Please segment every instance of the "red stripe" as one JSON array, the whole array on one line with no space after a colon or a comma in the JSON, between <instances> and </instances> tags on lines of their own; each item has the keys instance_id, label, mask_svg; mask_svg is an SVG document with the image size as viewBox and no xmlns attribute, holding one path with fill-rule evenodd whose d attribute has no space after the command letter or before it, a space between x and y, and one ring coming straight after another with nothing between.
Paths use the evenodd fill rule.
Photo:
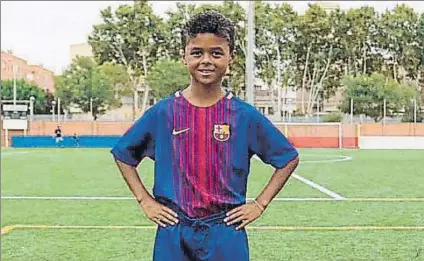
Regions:
<instances>
[{"instance_id":1,"label":"red stripe","mask_svg":"<svg viewBox=\"0 0 424 261\"><path fill-rule=\"evenodd\" d=\"M196 154L195 145L195 135L194 135L196 131L195 126L196 128L195 121L196 117L195 116L195 109L194 107L189 105L190 109L190 114L189 112L190 117L191 127L190 137L189 138L190 142L189 147L188 147L190 151L189 155L190 159L188 175L190 187L189 188L189 193L190 211L190 215L192 216L194 215L195 199L194 182L195 168L194 168L196 163L195 158Z\"/></svg>"},{"instance_id":2,"label":"red stripe","mask_svg":"<svg viewBox=\"0 0 424 261\"><path fill-rule=\"evenodd\" d=\"M226 162L222 162L221 165L221 178L222 186L221 193L222 201L225 202L226 200L226 191L225 193L226 185ZM220 102L221 112L221 120L220 124L226 123L225 122L225 102L221 103ZM226 151L222 151L224 158L225 160L226 158ZM221 144L221 149L225 148L225 144Z\"/></svg>"},{"instance_id":3,"label":"red stripe","mask_svg":"<svg viewBox=\"0 0 424 261\"><path fill-rule=\"evenodd\" d=\"M222 191L221 187L220 178L220 168L223 166L220 166L220 156L218 148L218 143L215 139L214 143L215 143L214 147L215 159L215 194L219 204L221 201L220 192ZM219 124L220 122L220 107L218 104L217 109L217 111L215 115L215 124Z\"/></svg>"},{"instance_id":4,"label":"red stripe","mask_svg":"<svg viewBox=\"0 0 424 261\"><path fill-rule=\"evenodd\" d=\"M184 150L184 140L180 139L179 146L179 152L178 157L180 158L179 167L179 168L183 170L183 173L179 173L178 177L179 181L180 188L179 188L181 195L180 193L181 201L181 205L185 206L186 201L185 197L184 192L183 180L184 178L182 174L185 172L184 163L184 158L183 154ZM179 130L183 128L185 128L185 126L183 118L184 107L184 103L179 98L180 103L177 103L178 107L177 111L178 113L178 128Z\"/></svg>"},{"instance_id":5,"label":"red stripe","mask_svg":"<svg viewBox=\"0 0 424 261\"><path fill-rule=\"evenodd\" d=\"M182 191L182 195L184 203L185 204L181 206L188 214L188 207L187 207L189 202L188 197L188 186L184 185L187 178L187 174L189 170L188 167L187 154L188 156L189 138L184 138L186 139L182 139L181 148L181 154L184 159L182 162L182 167L183 171L184 172L180 173L181 178L180 189ZM188 128L191 127L187 124L189 115L188 114L189 107L187 105L184 98L182 96L181 101L181 106L185 109L181 111L181 126L184 126L184 128Z\"/></svg>"},{"instance_id":6,"label":"red stripe","mask_svg":"<svg viewBox=\"0 0 424 261\"><path fill-rule=\"evenodd\" d=\"M199 183L198 184L199 188L198 195L199 193L198 203L197 201L198 205L199 208L203 207L201 203L205 203L203 197L202 192L206 191L206 152L205 154L206 144L205 125L206 121L205 110L205 108L198 109L198 122L199 120L198 129L198 179Z\"/></svg>"},{"instance_id":7,"label":"red stripe","mask_svg":"<svg viewBox=\"0 0 424 261\"><path fill-rule=\"evenodd\" d=\"M226 154L226 164L225 168L226 174L225 181L227 186L226 186L228 189L228 182L230 178L231 173L229 163L230 165L230 140L229 138L226 142L225 140ZM226 111L225 123L229 125L230 123L230 109L229 104L230 106L230 102L227 98L225 101L226 109L225 113ZM230 202L231 196L231 192L230 190L226 190L227 197L227 202ZM230 132L230 136L231 138L231 134Z\"/></svg>"},{"instance_id":8,"label":"red stripe","mask_svg":"<svg viewBox=\"0 0 424 261\"><path fill-rule=\"evenodd\" d=\"M207 170L206 168L207 176L207 192L209 197L208 200L208 208L211 213L215 210L211 209L212 205L211 203L213 195L212 186L213 182L212 181L212 162L213 162L211 158L208 157L206 158L207 162ZM211 126L212 109L208 108L207 112L206 137L206 155L211 155L212 157L211 148L211 134L212 136Z\"/></svg>"},{"instance_id":9,"label":"red stripe","mask_svg":"<svg viewBox=\"0 0 424 261\"><path fill-rule=\"evenodd\" d=\"M212 118L211 123L211 133L212 137L211 138L211 142L210 146L211 152L210 152L212 156L211 157L211 193L216 196L217 190L216 188L217 184L217 178L216 180L217 171L216 167L217 165L216 161L217 159L215 143L215 141L213 137L214 125L216 123L217 107L218 106L214 106L212 109L211 118ZM214 204L216 207L216 197L214 197Z\"/></svg>"}]
</instances>

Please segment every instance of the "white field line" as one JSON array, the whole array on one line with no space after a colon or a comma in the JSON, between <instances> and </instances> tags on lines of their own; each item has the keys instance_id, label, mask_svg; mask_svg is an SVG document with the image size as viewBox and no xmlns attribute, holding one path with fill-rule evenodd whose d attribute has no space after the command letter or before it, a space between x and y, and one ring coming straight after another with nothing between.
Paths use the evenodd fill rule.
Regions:
<instances>
[{"instance_id":1,"label":"white field line","mask_svg":"<svg viewBox=\"0 0 424 261\"><path fill-rule=\"evenodd\" d=\"M1 152L0 155L1 157L14 155L21 154L27 154L30 152L26 151L12 151L10 152Z\"/></svg>"},{"instance_id":2,"label":"white field line","mask_svg":"<svg viewBox=\"0 0 424 261\"><path fill-rule=\"evenodd\" d=\"M338 200L342 200L346 198L320 185L315 183L312 181L300 176L297 174L293 173L292 176L298 180L308 185L313 188L314 188L327 195L333 198Z\"/></svg>"},{"instance_id":3,"label":"white field line","mask_svg":"<svg viewBox=\"0 0 424 261\"><path fill-rule=\"evenodd\" d=\"M346 198L337 193L330 190L318 184L299 175L293 172L292 176L296 179L308 185L313 188L314 188L327 195L337 200L345 200ZM301 165L303 163L325 163L336 162L351 161L353 157L346 156L326 155L324 156L327 157L334 157L333 159L323 160L321 160L301 161ZM324 155L319 155L322 156Z\"/></svg>"},{"instance_id":4,"label":"white field line","mask_svg":"<svg viewBox=\"0 0 424 261\"><path fill-rule=\"evenodd\" d=\"M352 161L353 158L348 156L327 155L307 155L310 156L324 157L328 157L331 159L319 160L301 160L300 163L301 164L321 163L326 163L339 162Z\"/></svg>"},{"instance_id":5,"label":"white field line","mask_svg":"<svg viewBox=\"0 0 424 261\"><path fill-rule=\"evenodd\" d=\"M299 198L281 197L278 198L274 198L273 201L287 201L322 202L333 201L356 202L424 202L424 198L344 198L340 199L332 198ZM1 200L77 200L75 201L82 200L80 201L89 200L106 200L104 201L113 200L136 200L132 197L116 196L1 196ZM252 200L255 198L247 198L247 200Z\"/></svg>"},{"instance_id":6,"label":"white field line","mask_svg":"<svg viewBox=\"0 0 424 261\"><path fill-rule=\"evenodd\" d=\"M333 198L338 200L342 200L346 198L318 184L314 183L314 182L303 177L293 172L292 177L310 186L310 187L314 188L327 195ZM335 162L348 161L352 160L352 158L347 156L325 155L323 156L328 157L336 157L336 159L321 160L313 161L307 161L305 162L301 160L299 164L306 163L324 163ZM260 161L259 157L255 155L253 158Z\"/></svg>"}]
</instances>

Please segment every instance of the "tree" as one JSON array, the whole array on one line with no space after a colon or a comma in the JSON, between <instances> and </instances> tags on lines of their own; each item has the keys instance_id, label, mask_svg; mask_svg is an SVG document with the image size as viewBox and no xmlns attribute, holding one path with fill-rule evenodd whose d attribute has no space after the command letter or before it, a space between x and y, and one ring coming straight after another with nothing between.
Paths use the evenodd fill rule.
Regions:
<instances>
[{"instance_id":1,"label":"tree","mask_svg":"<svg viewBox=\"0 0 424 261\"><path fill-rule=\"evenodd\" d=\"M35 84L27 82L23 80L16 80L16 100L29 100L32 95L35 98L34 103L34 114L49 114L51 109L51 102L54 98L52 94L43 90ZM1 80L1 100L13 100L13 80Z\"/></svg>"},{"instance_id":2,"label":"tree","mask_svg":"<svg viewBox=\"0 0 424 261\"><path fill-rule=\"evenodd\" d=\"M405 110L404 114L402 118L402 122L414 122L415 119L416 121L417 122L423 122L424 118L424 116L422 113L421 106L422 102L421 100L420 93L416 88L414 85L406 85L406 84L403 86L404 90L404 96ZM416 118L414 118L414 113L416 113Z\"/></svg>"},{"instance_id":3,"label":"tree","mask_svg":"<svg viewBox=\"0 0 424 261\"><path fill-rule=\"evenodd\" d=\"M274 94L275 86L281 97L283 89L287 92L289 85L294 85L296 67L295 58L296 55L295 44L298 34L298 28L297 23L298 17L297 13L293 10L292 6L286 3L272 6L269 3L257 2L255 8L255 27L256 31L255 40L257 46L256 65L258 69L258 75L271 89L271 98L274 111L278 112L282 108L276 108L275 103Z\"/></svg>"},{"instance_id":4,"label":"tree","mask_svg":"<svg viewBox=\"0 0 424 261\"><path fill-rule=\"evenodd\" d=\"M161 60L155 64L149 73L146 79L149 86L151 86L154 97L158 99L164 98L170 95L178 90L182 90L186 88L190 83L190 77L187 71L187 69L181 61Z\"/></svg>"},{"instance_id":5,"label":"tree","mask_svg":"<svg viewBox=\"0 0 424 261\"><path fill-rule=\"evenodd\" d=\"M274 85L276 83L278 62L277 55L279 46L278 45L277 35L271 30L274 29L271 25L273 21L275 10L269 3L259 1L255 3L255 50L256 48L255 57L255 66L258 71L258 76L269 88L271 95L270 97L273 111L277 111L275 106Z\"/></svg>"},{"instance_id":6,"label":"tree","mask_svg":"<svg viewBox=\"0 0 424 261\"><path fill-rule=\"evenodd\" d=\"M337 43L334 33L335 28L331 26L329 15L318 4L310 4L304 15L299 17L299 37L297 41L297 49L299 53L297 58L299 73L302 73L301 79L302 101L302 114L310 115L318 97L322 94L324 86L324 82L328 77L328 73L330 66L334 61L333 54L335 46ZM308 100L305 104L305 93L307 90L309 94Z\"/></svg>"},{"instance_id":7,"label":"tree","mask_svg":"<svg viewBox=\"0 0 424 261\"><path fill-rule=\"evenodd\" d=\"M128 75L125 70L124 66L110 62L106 62L99 67L102 72L106 75L114 89L115 98L117 99L123 96L131 96L132 94L131 85L131 81Z\"/></svg>"},{"instance_id":8,"label":"tree","mask_svg":"<svg viewBox=\"0 0 424 261\"><path fill-rule=\"evenodd\" d=\"M165 24L165 29L164 33L165 39L165 57L168 59L177 61L182 59L183 48L182 37L182 32L185 25L192 16L194 15L196 8L195 4L187 4L176 2L176 11L167 11L166 13L169 18L167 20Z\"/></svg>"},{"instance_id":9,"label":"tree","mask_svg":"<svg viewBox=\"0 0 424 261\"><path fill-rule=\"evenodd\" d=\"M418 14L413 11L415 10L403 4L401 5L397 5L394 10L391 11L387 10L382 16L380 20L380 27L378 43L380 46L381 52L385 58L385 66L392 72L388 75L397 81L401 81L406 77L413 79L417 79L417 68L420 62L419 51L420 49L418 41L417 29L418 27Z\"/></svg>"},{"instance_id":10,"label":"tree","mask_svg":"<svg viewBox=\"0 0 424 261\"><path fill-rule=\"evenodd\" d=\"M379 22L377 13L373 7L367 6L366 6L355 9L349 9L346 14L346 26L342 29L345 33L343 40L343 44L347 54L345 61L346 65L346 74L356 76L360 74L368 74L373 71L377 70L381 70L381 63L378 65L375 63L376 53L375 46L376 48L376 38L378 31L378 22Z\"/></svg>"},{"instance_id":11,"label":"tree","mask_svg":"<svg viewBox=\"0 0 424 261\"><path fill-rule=\"evenodd\" d=\"M411 102L411 87L399 84L399 83L392 79L388 79L383 75L374 73L370 76L364 75L360 75L356 77L348 76L344 78L343 83L346 87L344 95L344 99L340 107L343 113L350 113L351 103L351 99L353 99L353 114L358 115L364 114L374 119L375 122L379 122L384 116L384 99L386 99L386 116L394 115L402 111L407 104Z\"/></svg>"},{"instance_id":12,"label":"tree","mask_svg":"<svg viewBox=\"0 0 424 261\"><path fill-rule=\"evenodd\" d=\"M117 107L119 103L115 97L113 84L101 67L96 64L91 58L85 57L77 57L68 69L64 71L63 75L59 77L56 83L57 84L58 94L62 101L64 106L69 109L69 106L76 105L84 112L90 112L92 108L93 119L95 120L109 108Z\"/></svg>"},{"instance_id":13,"label":"tree","mask_svg":"<svg viewBox=\"0 0 424 261\"><path fill-rule=\"evenodd\" d=\"M89 37L89 42L92 47L94 55L98 63L102 64L106 62L115 62L124 66L131 82L132 88L134 95L133 120L135 119L136 109L138 105L138 91L140 87L144 85L144 92L141 110L142 115L146 108L149 91L149 87L145 85L145 79L148 73L149 68L153 65L164 52L163 39L164 41L164 27L162 19L155 14L150 4L146 1L134 1L134 5L122 5L118 7L116 11L112 13L111 7L101 11L103 23L94 26L92 34Z\"/></svg>"},{"instance_id":14,"label":"tree","mask_svg":"<svg viewBox=\"0 0 424 261\"><path fill-rule=\"evenodd\" d=\"M419 20L417 32L418 36L419 56L420 63L417 70L417 80L416 78L417 85L421 91L423 99L422 100L424 103L424 13L422 13Z\"/></svg>"}]
</instances>

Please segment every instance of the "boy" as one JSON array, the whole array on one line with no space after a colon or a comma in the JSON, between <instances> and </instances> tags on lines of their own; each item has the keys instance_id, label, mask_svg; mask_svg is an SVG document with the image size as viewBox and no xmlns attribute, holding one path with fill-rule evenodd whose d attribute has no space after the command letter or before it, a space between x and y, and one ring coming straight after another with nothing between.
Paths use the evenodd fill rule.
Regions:
<instances>
[{"instance_id":1,"label":"boy","mask_svg":"<svg viewBox=\"0 0 424 261\"><path fill-rule=\"evenodd\" d=\"M220 14L212 11L206 11L195 16L188 22L183 33L184 61L191 75L191 83L189 87L161 101L148 110L123 136L111 151L125 180L147 217L158 225L153 253L153 261L187 261L191 260L244 261L249 260L248 242L245 226L258 218L275 196L282 188L298 164L298 153L278 129L254 107L233 96L232 92L221 90L221 83L228 67L235 59L234 28L232 22ZM256 200L246 203L246 189L251 157L256 153L263 161L274 166L276 170L268 184ZM145 156L155 160L155 172L153 196L149 194L140 179L136 167Z\"/></svg>"}]
</instances>

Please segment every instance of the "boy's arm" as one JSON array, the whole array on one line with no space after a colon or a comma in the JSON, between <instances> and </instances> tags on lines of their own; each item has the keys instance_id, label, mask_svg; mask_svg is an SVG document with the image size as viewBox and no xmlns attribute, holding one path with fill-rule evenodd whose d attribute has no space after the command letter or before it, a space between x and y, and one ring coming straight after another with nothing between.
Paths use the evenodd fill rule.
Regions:
<instances>
[{"instance_id":1,"label":"boy's arm","mask_svg":"<svg viewBox=\"0 0 424 261\"><path fill-rule=\"evenodd\" d=\"M227 213L227 217L224 221L227 225L231 225L235 223L242 222L236 229L239 229L244 227L258 218L259 218L269 204L272 200L282 189L285 185L287 181L298 165L299 161L298 156L288 163L285 167L275 170L270 180L266 186L262 191L255 201L246 204L236 208L232 210Z\"/></svg>"},{"instance_id":2,"label":"boy's arm","mask_svg":"<svg viewBox=\"0 0 424 261\"><path fill-rule=\"evenodd\" d=\"M276 169L267 185L260 194L254 201L238 207L228 212L227 217L224 221L229 225L240 222L243 222L237 227L237 231L258 218L276 195L280 192L299 163L298 152L283 134L269 119L262 115L258 110L254 108L249 112L248 133L248 147L250 156L255 154L265 163L271 165Z\"/></svg>"},{"instance_id":3,"label":"boy's arm","mask_svg":"<svg viewBox=\"0 0 424 261\"><path fill-rule=\"evenodd\" d=\"M157 224L164 227L168 224L174 224L178 222L176 218L177 214L170 209L157 202L147 191L140 178L136 168L145 157L154 158L155 146L155 137L157 122L157 104L144 113L142 117L133 124L119 140L111 151L117 165L125 181L137 200L140 206L148 218Z\"/></svg>"},{"instance_id":4,"label":"boy's arm","mask_svg":"<svg viewBox=\"0 0 424 261\"><path fill-rule=\"evenodd\" d=\"M297 157L291 161L283 168L275 170L273 175L267 185L256 199L256 201L260 207L266 208L272 200L282 189L291 175L297 167L299 162L299 158Z\"/></svg>"},{"instance_id":5,"label":"boy's arm","mask_svg":"<svg viewBox=\"0 0 424 261\"><path fill-rule=\"evenodd\" d=\"M115 161L125 181L135 197L140 206L148 218L157 224L165 228L167 224L175 225L178 221L177 217L178 217L177 213L159 203L152 197L143 184L135 167L124 163L120 161L115 158Z\"/></svg>"}]
</instances>

